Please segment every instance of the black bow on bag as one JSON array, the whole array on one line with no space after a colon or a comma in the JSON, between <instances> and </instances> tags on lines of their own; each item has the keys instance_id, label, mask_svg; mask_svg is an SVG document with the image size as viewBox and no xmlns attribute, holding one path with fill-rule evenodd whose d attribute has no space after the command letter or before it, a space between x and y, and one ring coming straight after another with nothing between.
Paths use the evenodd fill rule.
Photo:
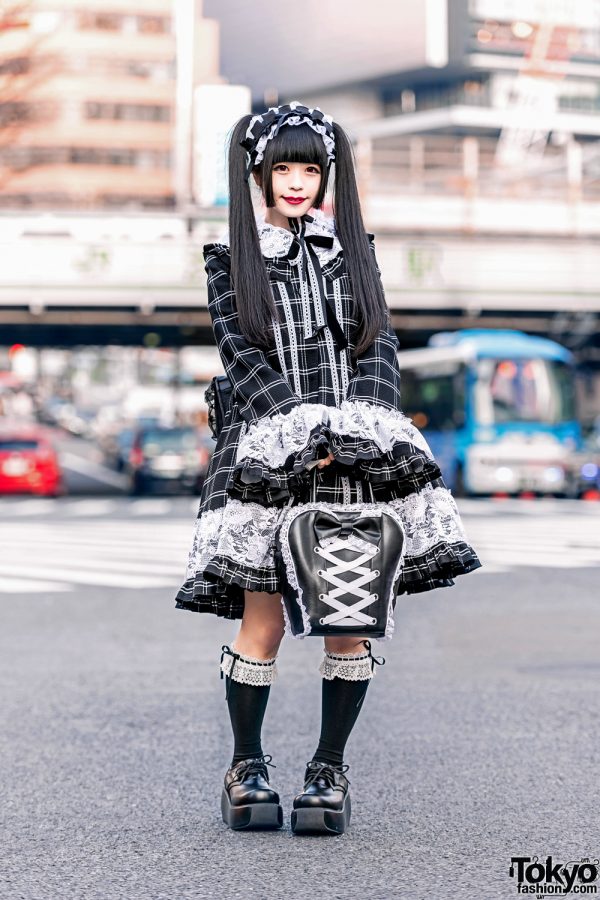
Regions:
<instances>
[{"instance_id":1,"label":"black bow on bag","mask_svg":"<svg viewBox=\"0 0 600 900\"><path fill-rule=\"evenodd\" d=\"M284 605L292 634L298 636L351 635L373 637L391 637L392 623L405 545L404 529L398 513L386 503L346 504L325 503L314 500L294 506L292 497L282 514L274 539L274 558Z\"/></svg>"}]
</instances>

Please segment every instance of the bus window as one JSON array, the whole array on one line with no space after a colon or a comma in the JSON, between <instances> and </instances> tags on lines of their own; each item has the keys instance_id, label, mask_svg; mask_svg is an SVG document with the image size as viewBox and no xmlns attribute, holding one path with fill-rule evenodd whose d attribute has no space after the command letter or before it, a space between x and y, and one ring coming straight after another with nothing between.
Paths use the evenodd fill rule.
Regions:
<instances>
[{"instance_id":1,"label":"bus window","mask_svg":"<svg viewBox=\"0 0 600 900\"><path fill-rule=\"evenodd\" d=\"M481 359L477 365L477 418L480 423L495 424L506 422L525 421L552 424L576 419L573 373L570 366L560 361L541 359Z\"/></svg>"},{"instance_id":2,"label":"bus window","mask_svg":"<svg viewBox=\"0 0 600 900\"><path fill-rule=\"evenodd\" d=\"M450 431L463 426L465 419L464 365L448 364L403 369L401 377L402 410L411 418L417 428L439 431Z\"/></svg>"}]
</instances>

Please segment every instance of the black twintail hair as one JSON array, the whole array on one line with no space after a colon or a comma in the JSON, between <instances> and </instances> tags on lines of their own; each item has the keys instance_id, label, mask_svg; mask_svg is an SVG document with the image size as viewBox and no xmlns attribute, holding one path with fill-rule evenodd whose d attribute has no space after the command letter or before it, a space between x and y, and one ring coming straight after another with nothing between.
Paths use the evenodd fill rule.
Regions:
<instances>
[{"instance_id":1,"label":"black twintail hair","mask_svg":"<svg viewBox=\"0 0 600 900\"><path fill-rule=\"evenodd\" d=\"M239 328L250 344L267 349L273 346L272 319L278 317L259 241L249 183L245 179L247 155L240 142L244 138L252 115L245 115L238 120L232 129L228 150L229 188L229 236L232 288L235 293ZM334 122L335 150L333 205L337 235L343 249L360 323L356 340L355 358L369 348L378 335L389 324L389 314L375 260L364 226L355 174L354 156L350 140L340 125ZM263 161L255 168L267 207L274 205L271 180L272 167L280 162L300 162L319 165L324 176L327 172L327 153L321 137L305 124L294 126L283 125L276 137L266 143ZM318 209L322 208L327 188L327 177L322 177L319 193L313 205Z\"/></svg>"}]
</instances>

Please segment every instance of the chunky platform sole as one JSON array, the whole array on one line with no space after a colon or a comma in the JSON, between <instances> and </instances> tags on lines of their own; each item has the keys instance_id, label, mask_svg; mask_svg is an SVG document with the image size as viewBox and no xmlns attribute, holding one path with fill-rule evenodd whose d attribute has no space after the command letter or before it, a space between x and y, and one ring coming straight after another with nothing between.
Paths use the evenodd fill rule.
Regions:
<instances>
[{"instance_id":1,"label":"chunky platform sole","mask_svg":"<svg viewBox=\"0 0 600 900\"><path fill-rule=\"evenodd\" d=\"M221 810L224 823L234 830L242 830L277 829L283 826L283 811L282 806L274 803L257 803L240 806L232 806L227 791L223 788L221 800Z\"/></svg>"},{"instance_id":2,"label":"chunky platform sole","mask_svg":"<svg viewBox=\"0 0 600 900\"><path fill-rule=\"evenodd\" d=\"M294 834L313 834L317 833L342 834L350 823L351 813L351 805L350 796L348 794L342 810L336 811L318 807L309 807L294 809L291 814L291 829Z\"/></svg>"}]
</instances>

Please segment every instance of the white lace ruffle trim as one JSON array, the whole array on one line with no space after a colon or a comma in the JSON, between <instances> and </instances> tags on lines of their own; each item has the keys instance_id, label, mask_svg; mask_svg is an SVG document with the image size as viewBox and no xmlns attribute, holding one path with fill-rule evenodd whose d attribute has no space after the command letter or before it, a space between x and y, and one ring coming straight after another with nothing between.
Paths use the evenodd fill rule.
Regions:
<instances>
[{"instance_id":1,"label":"white lace ruffle trim","mask_svg":"<svg viewBox=\"0 0 600 900\"><path fill-rule=\"evenodd\" d=\"M274 258L285 256L289 251L294 235L288 229L272 225L264 220L264 212L260 211L256 216L256 224L260 242L262 255L268 258ZM320 210L313 210L311 214L315 221L306 223L306 235L320 235L334 238L332 248L315 247L320 264L324 265L340 253L343 250L336 233L335 220L327 216ZM220 238L219 243L229 246L229 232L227 229Z\"/></svg>"},{"instance_id":2,"label":"white lace ruffle trim","mask_svg":"<svg viewBox=\"0 0 600 900\"><path fill-rule=\"evenodd\" d=\"M369 654L360 653L358 654L335 654L325 651L324 657L319 667L319 671L325 679L330 680L336 677L346 680L353 681L359 681L371 679L374 673L373 672Z\"/></svg>"},{"instance_id":3,"label":"white lace ruffle trim","mask_svg":"<svg viewBox=\"0 0 600 900\"><path fill-rule=\"evenodd\" d=\"M408 442L424 452L432 460L433 454L425 438L404 413L365 401L357 400L343 400L339 408L315 403L302 403L286 413L279 413L269 418L263 418L251 424L240 438L237 449L236 464L247 458L259 461L270 469L283 466L288 456L298 452L307 445L311 431L319 424L327 425L335 434L373 442L382 454L391 450L396 443Z\"/></svg>"},{"instance_id":4,"label":"white lace ruffle trim","mask_svg":"<svg viewBox=\"0 0 600 900\"><path fill-rule=\"evenodd\" d=\"M220 509L204 512L196 521L192 547L188 557L187 578L192 579L197 573L201 573L213 557L222 556L247 569L274 568L273 542L282 510L275 507L265 507L257 503L228 499L226 505ZM448 544L468 542L454 497L448 489L427 484L418 492L407 497L390 500L387 505L398 513L404 529L406 539L404 558L420 557L442 541Z\"/></svg>"},{"instance_id":5,"label":"white lace ruffle trim","mask_svg":"<svg viewBox=\"0 0 600 900\"><path fill-rule=\"evenodd\" d=\"M261 660L239 654L239 660L228 654L226 654L220 666L221 671L237 682L259 686L268 685L274 681L278 674L276 662L276 657L265 660ZM234 647L230 648L237 653Z\"/></svg>"}]
</instances>

